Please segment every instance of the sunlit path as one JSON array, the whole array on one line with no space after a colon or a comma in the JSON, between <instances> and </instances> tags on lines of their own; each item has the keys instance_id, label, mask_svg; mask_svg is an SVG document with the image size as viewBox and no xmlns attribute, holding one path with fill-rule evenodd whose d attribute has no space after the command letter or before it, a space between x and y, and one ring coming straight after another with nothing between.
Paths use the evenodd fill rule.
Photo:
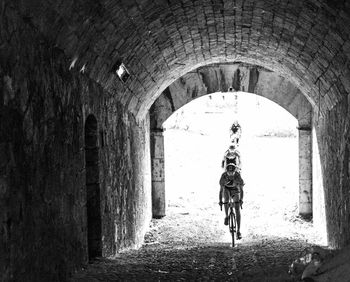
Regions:
<instances>
[{"instance_id":1,"label":"sunlit path","mask_svg":"<svg viewBox=\"0 0 350 282\"><path fill-rule=\"evenodd\" d=\"M245 196L242 213L242 232L244 236L243 240L249 240L263 236L280 236L288 238L304 238L310 242L320 243L321 239L313 228L311 222L306 222L299 218L297 204L298 196L297 175L298 169L297 164L291 165L286 169L283 163L282 157L295 163L297 159L295 138L267 138L256 138L252 151L247 151L244 167L243 176L246 183L245 188ZM196 140L192 149L199 151L193 152L197 157L169 170L169 183L167 188L170 194L168 198L169 205L167 214L178 213L190 216L202 214L204 220L209 218L217 220L215 226L225 235L216 237L218 241L225 239L228 243L230 239L223 222L224 216L218 205L218 180L221 173L220 158L209 161L207 167L205 164L214 150L210 151L206 154L199 154L200 150L210 145L212 141L208 137L192 133L169 132L169 138L176 141L176 135L187 144L191 140ZM171 155L179 158L189 156L190 152L178 149L175 154L168 155L168 165L171 164Z\"/></svg>"},{"instance_id":2,"label":"sunlit path","mask_svg":"<svg viewBox=\"0 0 350 282\"><path fill-rule=\"evenodd\" d=\"M246 184L244 188L245 194L242 215L242 229L245 239L251 239L261 235L290 237L299 236L315 243L324 243L324 238L308 223L298 218L299 176L297 125L295 118L273 102L247 93L241 93L236 96L218 93L210 97L203 97L185 106L165 123L165 158L166 190L169 207L167 211L171 212L173 207L182 207L184 212L198 208L206 207L206 211L202 216L217 216L221 225L223 221L223 213L219 211L218 201L219 179L222 172L221 163L223 155L229 144L228 130L233 120L237 118L242 126L243 132L239 147L242 161L242 176ZM301 226L294 226L292 222L299 222Z\"/></svg>"}]
</instances>

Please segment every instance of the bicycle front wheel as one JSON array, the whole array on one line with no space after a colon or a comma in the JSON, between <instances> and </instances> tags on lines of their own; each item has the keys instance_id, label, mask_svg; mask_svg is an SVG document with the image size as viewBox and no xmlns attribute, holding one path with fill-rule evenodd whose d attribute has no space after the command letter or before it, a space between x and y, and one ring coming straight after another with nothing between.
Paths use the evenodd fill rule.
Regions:
<instances>
[{"instance_id":1,"label":"bicycle front wheel","mask_svg":"<svg viewBox=\"0 0 350 282\"><path fill-rule=\"evenodd\" d=\"M229 225L230 231L232 238L232 247L235 247L235 238L236 226L236 222L235 215L232 211L232 213L230 213L229 218Z\"/></svg>"}]
</instances>

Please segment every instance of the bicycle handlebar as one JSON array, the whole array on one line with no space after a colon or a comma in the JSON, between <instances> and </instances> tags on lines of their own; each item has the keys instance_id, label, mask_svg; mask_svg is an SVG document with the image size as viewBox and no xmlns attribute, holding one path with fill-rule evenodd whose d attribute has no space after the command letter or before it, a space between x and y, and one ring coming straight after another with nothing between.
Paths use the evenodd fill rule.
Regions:
<instances>
[{"instance_id":1,"label":"bicycle handlebar","mask_svg":"<svg viewBox=\"0 0 350 282\"><path fill-rule=\"evenodd\" d=\"M222 210L222 206L223 204L227 204L230 202L219 202L221 212ZM243 201L238 202L240 203L240 208L243 209L243 208L242 204L243 206Z\"/></svg>"},{"instance_id":2,"label":"bicycle handlebar","mask_svg":"<svg viewBox=\"0 0 350 282\"><path fill-rule=\"evenodd\" d=\"M227 201L226 203L222 202L219 202L221 212L222 210L222 206L223 204L227 204Z\"/></svg>"}]
</instances>

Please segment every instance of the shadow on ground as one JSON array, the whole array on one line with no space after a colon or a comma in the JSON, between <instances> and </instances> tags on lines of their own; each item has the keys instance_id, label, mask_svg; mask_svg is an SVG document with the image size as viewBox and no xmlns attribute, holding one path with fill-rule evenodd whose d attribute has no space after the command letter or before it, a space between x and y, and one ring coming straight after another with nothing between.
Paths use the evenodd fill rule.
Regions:
<instances>
[{"instance_id":1,"label":"shadow on ground","mask_svg":"<svg viewBox=\"0 0 350 282\"><path fill-rule=\"evenodd\" d=\"M245 192L244 207L242 211L242 230L243 238L233 250L230 246L230 235L224 223L224 214L218 206L218 184L222 171L220 166L223 150L212 147L213 139L200 135L167 131L175 145L180 138L187 146L175 146L167 151L166 163L172 169L166 170L168 201L166 216L161 219L153 219L145 238L145 244L138 250L131 250L120 253L114 258L97 260L85 270L75 274L72 281L199 281L281 282L286 281L300 281L288 275L289 266L307 247L320 244L319 232L314 229L312 222L305 221L298 217L297 201L298 197L298 158L296 140L289 138L256 138L241 144L242 153L246 161L244 166L245 180ZM285 168L286 159L295 166ZM196 170L198 164L205 164Z\"/></svg>"},{"instance_id":2,"label":"shadow on ground","mask_svg":"<svg viewBox=\"0 0 350 282\"><path fill-rule=\"evenodd\" d=\"M152 244L143 246L139 251L133 250L118 254L115 259L100 259L89 265L87 269L75 275L71 281L192 281L255 281L259 282L266 281L298 281L288 275L288 268L293 258L298 257L301 249L308 247L303 241L280 238L265 238L240 244L235 249L231 248L229 243L219 243L193 246L178 244Z\"/></svg>"}]
</instances>

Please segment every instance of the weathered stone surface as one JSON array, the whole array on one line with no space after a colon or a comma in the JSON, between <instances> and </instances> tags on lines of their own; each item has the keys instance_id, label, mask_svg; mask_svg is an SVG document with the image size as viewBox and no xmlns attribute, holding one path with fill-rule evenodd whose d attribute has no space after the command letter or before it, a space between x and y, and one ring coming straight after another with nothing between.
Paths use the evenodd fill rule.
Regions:
<instances>
[{"instance_id":1,"label":"weathered stone surface","mask_svg":"<svg viewBox=\"0 0 350 282\"><path fill-rule=\"evenodd\" d=\"M187 73L209 64L235 62L244 62L274 71L283 80L290 82L301 91L313 108L320 158L320 189L324 187L329 238L332 246L343 246L349 242L349 147L347 96L350 91L349 68L350 9L348 1L322 0L298 1L256 0L241 0L237 6L231 1L214 2L210 1L79 1L22 1L2 0L0 7L0 194L0 280L56 281L65 279L69 273L87 260L86 183L84 125L88 115L94 115L98 124L98 139L103 249L103 256L114 254L118 250L139 245L151 214L151 172L149 130L150 122L147 114L151 106L169 85ZM253 72L244 79L238 79L242 74L235 69L227 78L218 70L210 69L211 73L222 79L202 88L205 74L192 74L194 87L177 99L167 97L162 103L172 110L210 91L226 90L228 85L247 91L257 90L264 76ZM284 96L284 106L298 117L301 125L309 125L310 111L300 111L304 96ZM130 71L130 78L125 84L116 77L114 65L121 60ZM183 85L174 83L179 89L184 89ZM271 100L280 98L271 94Z\"/></svg>"},{"instance_id":2,"label":"weathered stone surface","mask_svg":"<svg viewBox=\"0 0 350 282\"><path fill-rule=\"evenodd\" d=\"M126 1L120 2L106 1L97 4L91 1L73 4L66 0L54 4L43 1L29 2L20 7L8 0L4 0L4 15L11 15L6 23L9 39L16 28L13 14L19 9L27 25L32 27L47 38L70 58L77 56L76 68L80 69L85 65L87 75L105 88L122 96L124 91L128 91L139 100L129 105L127 100L124 105L140 119L144 118L150 106L163 90L157 87L159 81L164 79L167 87L175 77L192 70L194 65L199 66L215 62L248 62L266 67L285 77L290 77L308 98L312 104L317 104L318 92L314 85L321 77L325 78L321 85L323 96L327 93L332 94L333 90L329 88L330 76L339 78L335 83L349 92L349 86L341 82L344 77L336 58L349 56L346 46L349 40L350 32L348 27L350 11L344 2L331 0L293 1L257 1L245 0L235 5L228 1L213 4L193 0L167 3L143 1ZM134 79L129 79L127 88L117 81L113 82L113 65L122 58ZM330 104L321 104L323 114L343 98L343 93ZM140 95L139 88L133 81L138 81L144 88L144 95Z\"/></svg>"},{"instance_id":3,"label":"weathered stone surface","mask_svg":"<svg viewBox=\"0 0 350 282\"><path fill-rule=\"evenodd\" d=\"M152 215L157 218L162 217L166 215L166 207L165 184L165 178L164 155L164 140L163 131L152 129L151 132L151 161L152 165L151 169L152 173Z\"/></svg>"},{"instance_id":4,"label":"weathered stone surface","mask_svg":"<svg viewBox=\"0 0 350 282\"><path fill-rule=\"evenodd\" d=\"M170 85L156 101L150 111L151 117L151 124L156 128L161 128L163 122L175 111L187 103L201 96L217 92L222 92L243 91L253 93L267 98L275 102L288 111L298 120L300 126L311 126L312 107L306 98L294 84L275 73L257 66L246 64L216 64L199 68L194 71L183 76Z\"/></svg>"},{"instance_id":5,"label":"weathered stone surface","mask_svg":"<svg viewBox=\"0 0 350 282\"><path fill-rule=\"evenodd\" d=\"M323 189L325 195L324 199L325 205L326 220L328 235L328 240L330 245L337 248L345 246L350 243L350 221L349 212L350 204L349 189L350 185L349 158L349 142L350 138L349 111L349 106L348 99L345 99L335 107L323 118L318 119L316 115L314 121L316 129L317 135L315 136L319 152L320 164L318 175L318 185L317 189Z\"/></svg>"},{"instance_id":6,"label":"weathered stone surface","mask_svg":"<svg viewBox=\"0 0 350 282\"><path fill-rule=\"evenodd\" d=\"M315 202L313 199L312 186L312 128L309 126L305 127L299 127L299 214L305 217L311 217L313 213L313 202ZM318 200L315 205L319 205Z\"/></svg>"},{"instance_id":7,"label":"weathered stone surface","mask_svg":"<svg viewBox=\"0 0 350 282\"><path fill-rule=\"evenodd\" d=\"M113 96L74 67L70 68L71 63L60 50L52 46L29 25L16 15L1 17L2 24L12 20L16 25L17 33L11 32L18 42L14 44L3 41L0 51L0 162L0 281L65 281L72 272L88 262L88 250L92 245L88 246L87 217L87 190L94 187L90 196L95 198L92 204L101 214L91 213L92 220L100 217L102 231L92 237L99 236L99 241L90 241L91 244L101 244L103 256L111 256L121 249L140 246L151 216L151 191L149 145L149 123L147 118L139 124L134 119ZM94 133L97 139L97 147L89 147L89 140L84 141L84 129L86 118L91 114L97 119L97 129ZM13 50L13 55L5 57L4 50ZM4 7L5 11L11 9L7 2Z\"/></svg>"}]
</instances>

